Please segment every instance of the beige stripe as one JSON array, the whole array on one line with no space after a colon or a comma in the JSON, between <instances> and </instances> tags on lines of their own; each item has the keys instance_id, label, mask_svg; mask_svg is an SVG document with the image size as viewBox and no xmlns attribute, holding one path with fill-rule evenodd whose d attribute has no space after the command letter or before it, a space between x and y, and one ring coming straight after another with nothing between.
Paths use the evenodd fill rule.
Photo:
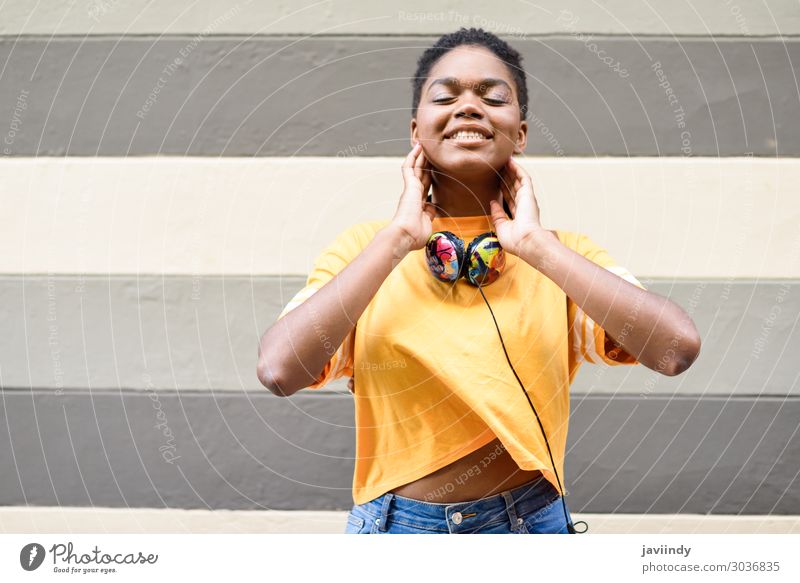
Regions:
<instances>
[{"instance_id":1,"label":"beige stripe","mask_svg":"<svg viewBox=\"0 0 800 583\"><path fill-rule=\"evenodd\" d=\"M0 273L167 274L307 274L315 257L345 228L357 222L392 218L402 187L399 158L154 158L0 158L0 214L13 218L0 231ZM800 278L800 209L795 188L800 182L800 159L706 158L526 158L521 163L532 173L545 227L583 232L639 277L729 278Z\"/></svg>"},{"instance_id":2,"label":"beige stripe","mask_svg":"<svg viewBox=\"0 0 800 583\"><path fill-rule=\"evenodd\" d=\"M42 0L33 4L28 0L6 0L0 11L0 34L234 34L437 34L453 32L460 27L479 27L512 37L533 34L567 34L574 31L629 35L731 35L798 34L800 24L794 0L735 0L706 0L690 2L631 3L618 0L600 3L590 0L538 0L534 3L488 3L484 0L463 0L458 2L432 3L428 0L406 0L401 3L384 3L365 0L297 0L291 3L211 0L175 0L155 3L150 0L89 0L68 3L56 0Z\"/></svg>"},{"instance_id":3,"label":"beige stripe","mask_svg":"<svg viewBox=\"0 0 800 583\"><path fill-rule=\"evenodd\" d=\"M263 511L184 509L44 507L7 506L0 508L0 522L7 534L60 534L133 533L137 534L174 533L231 533L235 534L292 533L344 533L348 511ZM800 530L800 516L747 515L588 514L571 512L574 521L583 520L590 522L593 534L736 534L797 534Z\"/></svg>"}]
</instances>

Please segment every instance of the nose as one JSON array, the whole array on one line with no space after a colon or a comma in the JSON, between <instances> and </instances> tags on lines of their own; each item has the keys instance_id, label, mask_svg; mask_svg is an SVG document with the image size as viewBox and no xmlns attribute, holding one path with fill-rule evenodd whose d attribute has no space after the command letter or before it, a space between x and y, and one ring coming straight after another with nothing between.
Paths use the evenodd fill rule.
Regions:
<instances>
[{"instance_id":1,"label":"nose","mask_svg":"<svg viewBox=\"0 0 800 583\"><path fill-rule=\"evenodd\" d=\"M455 115L456 118L465 117L476 119L482 119L484 116L483 110L479 107L474 99L466 98L466 96L462 102L456 110Z\"/></svg>"}]
</instances>

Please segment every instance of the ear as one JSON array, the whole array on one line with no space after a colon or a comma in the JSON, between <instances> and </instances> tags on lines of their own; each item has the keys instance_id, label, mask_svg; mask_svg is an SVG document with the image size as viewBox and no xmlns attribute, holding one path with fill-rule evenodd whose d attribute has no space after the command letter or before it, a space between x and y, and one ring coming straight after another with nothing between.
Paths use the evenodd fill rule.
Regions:
<instances>
[{"instance_id":1,"label":"ear","mask_svg":"<svg viewBox=\"0 0 800 583\"><path fill-rule=\"evenodd\" d=\"M413 148L415 144L416 144L418 140L417 131L417 124L415 118L412 118L411 121L410 131L411 141L411 147Z\"/></svg>"},{"instance_id":2,"label":"ear","mask_svg":"<svg viewBox=\"0 0 800 583\"><path fill-rule=\"evenodd\" d=\"M521 121L514 149L514 154L522 154L526 147L527 143L527 139L528 125L526 121Z\"/></svg>"}]
</instances>

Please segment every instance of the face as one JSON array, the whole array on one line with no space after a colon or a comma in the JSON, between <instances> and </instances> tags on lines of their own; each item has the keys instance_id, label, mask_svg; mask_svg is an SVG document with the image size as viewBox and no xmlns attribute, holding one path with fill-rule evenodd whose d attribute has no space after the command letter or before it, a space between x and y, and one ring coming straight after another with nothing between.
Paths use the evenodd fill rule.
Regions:
<instances>
[{"instance_id":1,"label":"face","mask_svg":"<svg viewBox=\"0 0 800 583\"><path fill-rule=\"evenodd\" d=\"M474 46L459 46L441 57L432 68L422 90L416 116L411 122L412 146L417 140L421 143L425 154L436 169L452 175L463 176L492 174L503 168L513 153L521 153L526 146L527 123L520 120L519 102L515 84L507 66L486 48Z\"/></svg>"}]
</instances>

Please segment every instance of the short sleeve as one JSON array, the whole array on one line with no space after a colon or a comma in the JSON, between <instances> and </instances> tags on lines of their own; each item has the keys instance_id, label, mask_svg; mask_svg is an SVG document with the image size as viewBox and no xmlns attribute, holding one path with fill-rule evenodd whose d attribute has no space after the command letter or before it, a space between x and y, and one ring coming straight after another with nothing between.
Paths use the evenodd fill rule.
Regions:
<instances>
[{"instance_id":1,"label":"short sleeve","mask_svg":"<svg viewBox=\"0 0 800 583\"><path fill-rule=\"evenodd\" d=\"M637 360L614 342L601 326L591 318L574 302L568 296L567 301L567 310L569 330L570 361L574 367L585 361L592 363L612 365L634 365L639 364ZM565 238L563 242L588 259L642 289L647 289L625 267L618 265L605 249L597 245L587 235L568 233L560 235Z\"/></svg>"},{"instance_id":2,"label":"short sleeve","mask_svg":"<svg viewBox=\"0 0 800 583\"><path fill-rule=\"evenodd\" d=\"M330 244L321 253L314 261L314 266L307 278L305 286L294 295L278 316L278 320L299 306L331 280L359 254L371 239L369 226L374 223L355 225L345 230ZM331 357L317 378L308 388L320 388L332 381L344 376L353 376L354 351L356 329L355 325L344 339L339 347L334 350L330 347Z\"/></svg>"}]
</instances>

